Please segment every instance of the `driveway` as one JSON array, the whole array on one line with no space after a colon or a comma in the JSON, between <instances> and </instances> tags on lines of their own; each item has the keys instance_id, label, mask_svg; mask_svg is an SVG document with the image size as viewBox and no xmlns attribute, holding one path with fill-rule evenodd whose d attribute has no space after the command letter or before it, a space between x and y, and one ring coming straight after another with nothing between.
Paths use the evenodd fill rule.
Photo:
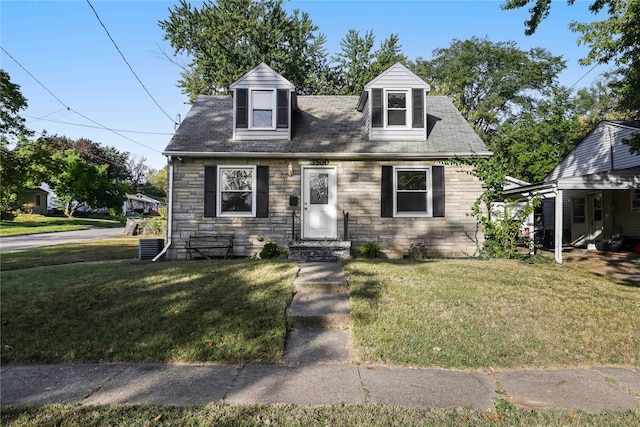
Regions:
<instances>
[{"instance_id":1,"label":"driveway","mask_svg":"<svg viewBox=\"0 0 640 427\"><path fill-rule=\"evenodd\" d=\"M106 239L123 235L124 233L124 228L88 228L90 229L47 233L0 237L0 251L5 251L23 249L44 246L56 245L77 242Z\"/></svg>"}]
</instances>

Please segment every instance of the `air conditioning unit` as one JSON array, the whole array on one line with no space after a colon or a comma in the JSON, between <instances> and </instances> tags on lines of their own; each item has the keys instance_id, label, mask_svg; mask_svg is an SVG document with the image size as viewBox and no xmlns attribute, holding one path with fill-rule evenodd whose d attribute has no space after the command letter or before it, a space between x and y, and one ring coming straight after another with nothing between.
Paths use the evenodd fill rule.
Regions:
<instances>
[{"instance_id":1,"label":"air conditioning unit","mask_svg":"<svg viewBox=\"0 0 640 427\"><path fill-rule=\"evenodd\" d=\"M139 260L151 259L155 258L162 250L164 246L164 239L139 239Z\"/></svg>"}]
</instances>

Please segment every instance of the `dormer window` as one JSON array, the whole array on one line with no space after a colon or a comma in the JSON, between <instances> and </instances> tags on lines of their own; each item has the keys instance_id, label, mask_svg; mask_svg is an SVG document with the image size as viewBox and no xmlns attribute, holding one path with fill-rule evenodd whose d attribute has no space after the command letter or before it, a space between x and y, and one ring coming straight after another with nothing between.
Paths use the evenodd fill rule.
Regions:
<instances>
[{"instance_id":1,"label":"dormer window","mask_svg":"<svg viewBox=\"0 0 640 427\"><path fill-rule=\"evenodd\" d=\"M394 91L392 92L387 92L387 126L407 126L407 91Z\"/></svg>"},{"instance_id":2,"label":"dormer window","mask_svg":"<svg viewBox=\"0 0 640 427\"><path fill-rule=\"evenodd\" d=\"M251 103L250 107L251 111L251 120L250 127L252 128L275 129L275 116L274 112L276 104L275 90L251 90Z\"/></svg>"}]
</instances>

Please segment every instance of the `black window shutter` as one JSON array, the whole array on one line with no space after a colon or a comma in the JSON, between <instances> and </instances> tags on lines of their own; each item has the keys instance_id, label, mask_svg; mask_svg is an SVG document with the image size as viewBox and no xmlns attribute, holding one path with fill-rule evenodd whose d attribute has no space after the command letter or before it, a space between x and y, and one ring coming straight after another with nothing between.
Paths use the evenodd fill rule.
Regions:
<instances>
[{"instance_id":1,"label":"black window shutter","mask_svg":"<svg viewBox=\"0 0 640 427\"><path fill-rule=\"evenodd\" d=\"M393 166L382 166L381 194L381 217L393 217Z\"/></svg>"},{"instance_id":2,"label":"black window shutter","mask_svg":"<svg viewBox=\"0 0 640 427\"><path fill-rule=\"evenodd\" d=\"M236 89L236 128L248 128L248 89Z\"/></svg>"},{"instance_id":3,"label":"black window shutter","mask_svg":"<svg viewBox=\"0 0 640 427\"><path fill-rule=\"evenodd\" d=\"M383 89L372 89L372 104L371 119L371 123L372 127L383 127Z\"/></svg>"},{"instance_id":4,"label":"black window shutter","mask_svg":"<svg viewBox=\"0 0 640 427\"><path fill-rule=\"evenodd\" d=\"M204 217L216 217L216 209L217 177L217 166L206 166L205 169L204 198Z\"/></svg>"},{"instance_id":5,"label":"black window shutter","mask_svg":"<svg viewBox=\"0 0 640 427\"><path fill-rule=\"evenodd\" d=\"M412 89L412 101L413 115L412 128L423 128L424 126L424 90L422 89Z\"/></svg>"},{"instance_id":6,"label":"black window shutter","mask_svg":"<svg viewBox=\"0 0 640 427\"><path fill-rule=\"evenodd\" d=\"M256 217L261 218L269 218L269 170L268 166L257 166L257 183L256 206Z\"/></svg>"},{"instance_id":7,"label":"black window shutter","mask_svg":"<svg viewBox=\"0 0 640 427\"><path fill-rule=\"evenodd\" d=\"M444 168L443 166L433 166L432 170L433 210L433 217L445 217L445 191Z\"/></svg>"},{"instance_id":8,"label":"black window shutter","mask_svg":"<svg viewBox=\"0 0 640 427\"><path fill-rule=\"evenodd\" d=\"M277 128L288 128L288 121L289 115L288 104L288 90L284 89L277 89Z\"/></svg>"}]
</instances>

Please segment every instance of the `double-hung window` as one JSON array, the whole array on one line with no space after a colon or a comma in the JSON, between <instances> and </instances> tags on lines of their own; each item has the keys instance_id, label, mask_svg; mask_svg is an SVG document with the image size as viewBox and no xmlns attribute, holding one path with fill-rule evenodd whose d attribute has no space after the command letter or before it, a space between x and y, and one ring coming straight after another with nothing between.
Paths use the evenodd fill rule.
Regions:
<instances>
[{"instance_id":1,"label":"double-hung window","mask_svg":"<svg viewBox=\"0 0 640 427\"><path fill-rule=\"evenodd\" d=\"M431 171L431 167L396 167L394 170L394 211L396 216L431 216L432 212Z\"/></svg>"},{"instance_id":2,"label":"double-hung window","mask_svg":"<svg viewBox=\"0 0 640 427\"><path fill-rule=\"evenodd\" d=\"M218 211L218 216L255 216L256 212L256 168L253 166L225 166L218 167Z\"/></svg>"},{"instance_id":3,"label":"double-hung window","mask_svg":"<svg viewBox=\"0 0 640 427\"><path fill-rule=\"evenodd\" d=\"M271 129L275 128L275 104L276 106L275 90L251 90L251 120L250 127L255 128L260 128Z\"/></svg>"},{"instance_id":4,"label":"double-hung window","mask_svg":"<svg viewBox=\"0 0 640 427\"><path fill-rule=\"evenodd\" d=\"M387 91L387 126L407 126L407 91Z\"/></svg>"}]
</instances>

